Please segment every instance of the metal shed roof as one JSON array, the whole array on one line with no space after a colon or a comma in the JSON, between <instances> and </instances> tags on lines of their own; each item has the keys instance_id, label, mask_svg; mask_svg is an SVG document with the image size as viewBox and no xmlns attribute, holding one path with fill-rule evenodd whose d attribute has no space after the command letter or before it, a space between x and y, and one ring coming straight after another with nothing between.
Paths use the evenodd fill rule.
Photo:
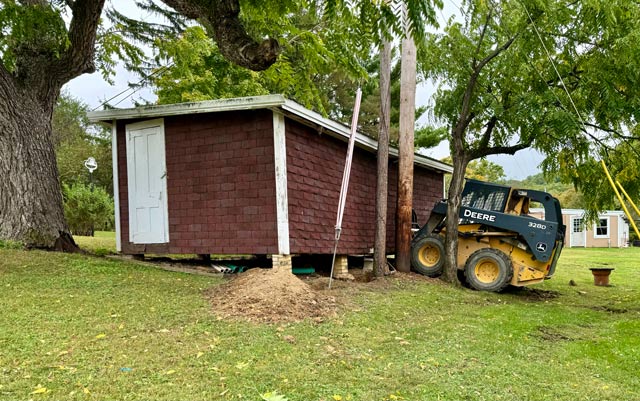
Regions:
<instances>
[{"instance_id":1,"label":"metal shed roof","mask_svg":"<svg viewBox=\"0 0 640 401\"><path fill-rule=\"evenodd\" d=\"M308 125L313 125L321 128L324 133L343 140L348 140L350 133L349 127L327 118L288 99L281 95L260 96L222 99L206 101L163 105L154 105L125 109L116 109L90 112L88 116L91 122L101 122L110 124L115 120L122 120L146 118L154 118L170 116L217 112L246 110L267 109L276 110L282 112L289 117ZM416 153L414 160L417 165L450 174L453 170L452 166L437 160ZM356 143L359 147L372 151L377 150L378 145L377 141L361 133L356 133ZM395 148L390 148L390 155L397 157L399 151Z\"/></svg>"}]
</instances>

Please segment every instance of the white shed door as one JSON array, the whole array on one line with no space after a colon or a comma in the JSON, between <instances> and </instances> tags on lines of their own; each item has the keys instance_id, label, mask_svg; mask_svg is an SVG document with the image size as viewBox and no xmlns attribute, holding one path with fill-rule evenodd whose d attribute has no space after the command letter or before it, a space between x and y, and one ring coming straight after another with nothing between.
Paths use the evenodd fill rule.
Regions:
<instances>
[{"instance_id":1,"label":"white shed door","mask_svg":"<svg viewBox=\"0 0 640 401\"><path fill-rule=\"evenodd\" d=\"M570 247L585 247L586 241L586 231L584 221L582 217L571 216L570 222L571 220L570 235Z\"/></svg>"},{"instance_id":2,"label":"white shed door","mask_svg":"<svg viewBox=\"0 0 640 401\"><path fill-rule=\"evenodd\" d=\"M168 213L164 129L163 119L158 119L126 125L127 145L127 166L129 205L129 236L130 242L140 244L165 243L169 242L168 229Z\"/></svg>"}]
</instances>

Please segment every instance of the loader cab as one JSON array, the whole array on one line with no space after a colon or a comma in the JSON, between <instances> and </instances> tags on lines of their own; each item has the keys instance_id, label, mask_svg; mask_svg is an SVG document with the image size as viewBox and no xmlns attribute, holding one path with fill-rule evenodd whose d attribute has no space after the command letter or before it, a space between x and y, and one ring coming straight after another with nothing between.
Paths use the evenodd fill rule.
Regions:
<instances>
[{"instance_id":1,"label":"loader cab","mask_svg":"<svg viewBox=\"0 0 640 401\"><path fill-rule=\"evenodd\" d=\"M462 193L462 200L461 205L465 207L515 215L520 216L528 216L531 203L534 202L545 210L544 216L544 220L555 223L562 224L562 219L561 208L558 200L545 192L527 189L520 189L493 183L489 183L471 179L468 179Z\"/></svg>"},{"instance_id":2,"label":"loader cab","mask_svg":"<svg viewBox=\"0 0 640 401\"><path fill-rule=\"evenodd\" d=\"M500 212L504 212L509 196L510 188L505 186L468 179L462 193L462 206L490 211Z\"/></svg>"},{"instance_id":3,"label":"loader cab","mask_svg":"<svg viewBox=\"0 0 640 401\"><path fill-rule=\"evenodd\" d=\"M468 179L461 195L461 206L458 218L458 268L473 288L480 290L499 291L508 285L523 286L538 283L552 276L563 246L565 233L559 201L548 193L535 190L515 188L503 185ZM444 236L446 229L447 205L444 200L435 205L427 222L415 235L412 244L412 266L417 272L433 277L441 275L444 262ZM544 208L544 214L537 217L530 214L531 206Z\"/></svg>"}]
</instances>

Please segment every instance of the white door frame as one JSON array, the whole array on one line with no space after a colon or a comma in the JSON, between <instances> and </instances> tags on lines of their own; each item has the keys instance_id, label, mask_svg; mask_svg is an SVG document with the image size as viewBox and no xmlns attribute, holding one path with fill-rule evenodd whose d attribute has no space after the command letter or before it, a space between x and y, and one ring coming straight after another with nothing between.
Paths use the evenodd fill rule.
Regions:
<instances>
[{"instance_id":1,"label":"white door frame","mask_svg":"<svg viewBox=\"0 0 640 401\"><path fill-rule=\"evenodd\" d=\"M586 248L587 244L586 242L587 238L587 233L586 226L582 226L583 230L579 233L574 232L574 220L579 219L583 220L584 216L571 216L570 219L570 239L569 248L574 247L573 242L573 238L577 235L582 234L582 247Z\"/></svg>"},{"instance_id":2,"label":"white door frame","mask_svg":"<svg viewBox=\"0 0 640 401\"><path fill-rule=\"evenodd\" d=\"M129 213L129 241L136 244L153 243L169 243L168 202L167 190L166 167L165 142L164 125L164 118L143 121L126 125L127 174ZM160 184L160 210L163 215L163 232L161 241L150 241L134 238L134 229L137 225L135 219L136 201L135 190L136 180L134 171L135 167L134 158L132 153L134 149L130 145L131 138L131 133L137 131L154 127L158 127L161 141L160 149L153 155L159 158L160 164L160 171L154 173L159 174Z\"/></svg>"},{"instance_id":3,"label":"white door frame","mask_svg":"<svg viewBox=\"0 0 640 401\"><path fill-rule=\"evenodd\" d=\"M117 125L117 120L112 120L112 163L113 185L114 202L115 220L116 244L116 252L122 252L121 235L120 208L119 179L118 156Z\"/></svg>"}]
</instances>

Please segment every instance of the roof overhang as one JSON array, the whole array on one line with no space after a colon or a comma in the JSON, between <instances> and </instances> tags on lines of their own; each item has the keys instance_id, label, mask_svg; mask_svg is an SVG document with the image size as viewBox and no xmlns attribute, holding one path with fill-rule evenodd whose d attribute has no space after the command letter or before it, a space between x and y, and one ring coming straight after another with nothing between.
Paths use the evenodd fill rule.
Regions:
<instances>
[{"instance_id":1,"label":"roof overhang","mask_svg":"<svg viewBox=\"0 0 640 401\"><path fill-rule=\"evenodd\" d=\"M262 96L222 99L198 102L163 105L152 105L126 109L116 109L90 112L88 116L90 121L110 124L114 121L135 119L154 118L183 115L232 111L267 109L278 111L304 124L319 127L329 135L344 140L348 140L350 133L350 128L342 124L327 118L288 99L281 95L267 95ZM453 167L446 163L415 153L414 160L417 165L446 173L452 173ZM358 147L376 152L378 145L377 141L361 133L356 133L356 143ZM391 156L398 157L398 149L390 147L389 151Z\"/></svg>"},{"instance_id":2,"label":"roof overhang","mask_svg":"<svg viewBox=\"0 0 640 401\"><path fill-rule=\"evenodd\" d=\"M577 209L563 208L561 209L563 216L576 216L578 217L582 216L586 213L585 209ZM606 210L598 212L598 216L625 216L625 212L621 210ZM529 208L530 212L544 212L544 208Z\"/></svg>"}]
</instances>

